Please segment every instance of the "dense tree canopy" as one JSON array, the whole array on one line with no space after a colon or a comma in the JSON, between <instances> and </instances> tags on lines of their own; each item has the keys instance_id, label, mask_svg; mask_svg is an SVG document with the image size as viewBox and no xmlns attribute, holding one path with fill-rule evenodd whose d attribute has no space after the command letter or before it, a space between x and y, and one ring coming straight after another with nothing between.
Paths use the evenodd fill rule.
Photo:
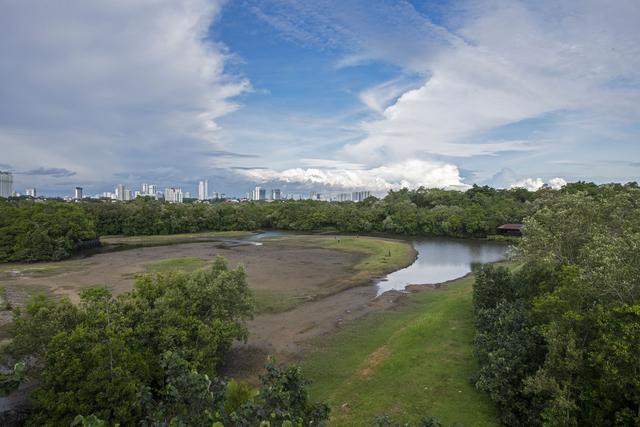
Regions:
<instances>
[{"instance_id":1,"label":"dense tree canopy","mask_svg":"<svg viewBox=\"0 0 640 427\"><path fill-rule=\"evenodd\" d=\"M6 351L15 359L35 360L30 372L41 382L32 397L34 409L28 425L71 425L79 414L78 423L116 425L213 425L215 421L231 422L235 425L258 425L264 419L276 427L288 420L298 425L317 424L328 417L328 409L323 405L313 405L308 402L305 389L306 382L297 368L280 368L271 364L264 378L265 388L259 393L240 395L217 378L217 367L233 341L247 338L245 321L252 316L253 304L243 268L229 270L222 258L218 258L211 268L190 274L176 273L138 276L132 291L114 298L106 288L93 288L82 291L79 304L75 305L64 299L57 301L38 296L23 309L16 310L11 343ZM12 374L2 378L10 390L16 380ZM224 403L229 400L236 403L230 406Z\"/></svg>"},{"instance_id":2,"label":"dense tree canopy","mask_svg":"<svg viewBox=\"0 0 640 427\"><path fill-rule=\"evenodd\" d=\"M77 242L82 239L89 239L96 236L96 228L91 219L79 205L59 202L5 201L0 201L0 261L21 261L60 260L68 257L75 251Z\"/></svg>"},{"instance_id":3,"label":"dense tree canopy","mask_svg":"<svg viewBox=\"0 0 640 427\"><path fill-rule=\"evenodd\" d=\"M640 190L634 185L616 186L586 187L584 191L569 191L548 195L537 201L535 213L526 221L525 235L520 246L521 269L516 272L486 267L479 272L474 297L477 327L476 350L481 367L476 383L479 388L487 391L500 408L506 425L591 426L628 426L640 424L640 256Z\"/></svg>"}]
</instances>

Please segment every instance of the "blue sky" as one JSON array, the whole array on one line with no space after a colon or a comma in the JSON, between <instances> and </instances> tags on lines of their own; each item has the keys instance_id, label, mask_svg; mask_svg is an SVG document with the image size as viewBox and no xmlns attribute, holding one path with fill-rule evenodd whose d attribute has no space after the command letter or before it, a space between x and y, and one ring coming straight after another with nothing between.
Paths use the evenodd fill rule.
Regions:
<instances>
[{"instance_id":1,"label":"blue sky","mask_svg":"<svg viewBox=\"0 0 640 427\"><path fill-rule=\"evenodd\" d=\"M640 4L633 0L527 1L505 0L433 1L169 0L90 2L78 0L48 6L29 0L7 3L0 19L0 86L0 168L14 171L16 191L35 185L44 194L66 195L78 184L90 194L109 190L120 181L135 189L144 181L162 186L177 185L193 192L198 179L209 178L211 190L241 195L256 184L291 192L369 190L382 193L392 188L426 186L464 189L472 183L535 188L545 183L581 180L601 182L637 180L640 164Z\"/></svg>"}]
</instances>

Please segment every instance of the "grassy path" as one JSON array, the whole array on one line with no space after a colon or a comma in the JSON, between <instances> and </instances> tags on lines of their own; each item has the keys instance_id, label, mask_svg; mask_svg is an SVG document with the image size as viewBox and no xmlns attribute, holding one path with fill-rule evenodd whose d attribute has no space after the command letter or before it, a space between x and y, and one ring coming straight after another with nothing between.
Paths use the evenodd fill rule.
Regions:
<instances>
[{"instance_id":1,"label":"grassy path","mask_svg":"<svg viewBox=\"0 0 640 427\"><path fill-rule=\"evenodd\" d=\"M351 323L336 335L319 342L319 350L309 356L303 364L304 373L314 381L311 390L313 399L327 401L332 408L332 425L347 426L371 425L376 416L386 414L399 421L416 423L424 415L437 417L446 425L461 423L467 426L498 426L495 413L488 398L474 389L469 380L476 367L472 351L473 326L471 297L473 277L468 276L435 290L426 290L407 297L397 309L383 310Z\"/></svg>"}]
</instances>

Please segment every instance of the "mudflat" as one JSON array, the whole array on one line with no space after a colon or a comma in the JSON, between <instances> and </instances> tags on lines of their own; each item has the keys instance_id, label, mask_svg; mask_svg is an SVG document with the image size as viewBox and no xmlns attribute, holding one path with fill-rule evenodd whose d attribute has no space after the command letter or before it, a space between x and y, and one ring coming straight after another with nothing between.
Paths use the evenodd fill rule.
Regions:
<instances>
[{"instance_id":1,"label":"mudflat","mask_svg":"<svg viewBox=\"0 0 640 427\"><path fill-rule=\"evenodd\" d=\"M53 263L23 264L0 264L0 283L13 306L20 305L33 293L43 291L53 296L67 296L77 302L79 291L87 287L106 286L116 295L131 290L136 275L147 272L204 268L218 256L223 256L231 267L244 266L250 287L256 296L258 315L248 324L250 335L247 343L238 343L231 352L223 369L223 374L254 382L269 355L283 362L299 360L311 341L318 336L329 334L338 329L344 322L393 303L398 296L391 293L376 299L376 288L371 284L373 279L409 264L415 259L415 253L409 244L397 240L368 238L313 236L297 235L259 241L221 240L177 242L170 244L127 248L126 241L123 250L102 252L88 257ZM10 312L2 312L7 316L0 316L0 324L11 320Z\"/></svg>"},{"instance_id":2,"label":"mudflat","mask_svg":"<svg viewBox=\"0 0 640 427\"><path fill-rule=\"evenodd\" d=\"M223 256L233 268L242 264L247 272L248 282L251 288L258 291L293 292L297 294L314 294L343 280L347 279L353 274L352 267L366 255L356 252L340 251L318 247L293 240L266 241L260 246L251 244L230 246L222 242L181 243L163 246L151 246L96 254L89 257L54 263L7 265L0 274L0 284L20 302L20 295L44 290L54 295L66 295L76 302L79 291L86 287L105 286L117 295L131 289L136 274L145 273L164 261L179 261L183 259L200 259L204 267L218 256Z\"/></svg>"}]
</instances>

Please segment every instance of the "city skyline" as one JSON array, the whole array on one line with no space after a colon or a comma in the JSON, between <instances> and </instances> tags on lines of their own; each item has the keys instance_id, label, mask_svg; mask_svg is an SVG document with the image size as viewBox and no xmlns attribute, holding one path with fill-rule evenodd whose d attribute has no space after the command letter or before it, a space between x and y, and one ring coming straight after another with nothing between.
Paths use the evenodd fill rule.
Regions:
<instances>
[{"instance_id":1,"label":"city skyline","mask_svg":"<svg viewBox=\"0 0 640 427\"><path fill-rule=\"evenodd\" d=\"M406 0L395 2L314 2L259 0L242 1L194 0L113 3L72 1L33 15L40 6L32 0L8 3L0 17L0 46L4 58L0 71L3 103L0 107L0 169L14 172L14 188L36 187L42 194L63 195L79 184L88 195L110 191L112 183L154 182L161 187L195 185L204 178L237 196L256 185L281 188L291 192L368 190L382 193L391 188L424 186L465 189L474 183L505 187L518 183L533 188L562 179L567 181L622 182L637 180L640 169L640 128L640 13L634 2L500 0L426 3Z\"/></svg>"}]
</instances>

